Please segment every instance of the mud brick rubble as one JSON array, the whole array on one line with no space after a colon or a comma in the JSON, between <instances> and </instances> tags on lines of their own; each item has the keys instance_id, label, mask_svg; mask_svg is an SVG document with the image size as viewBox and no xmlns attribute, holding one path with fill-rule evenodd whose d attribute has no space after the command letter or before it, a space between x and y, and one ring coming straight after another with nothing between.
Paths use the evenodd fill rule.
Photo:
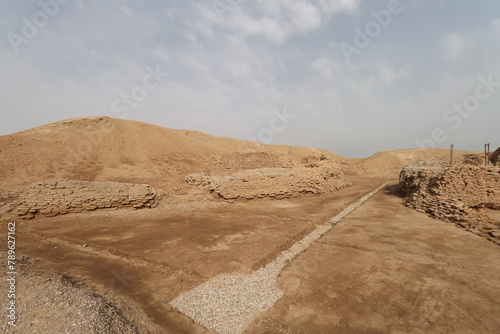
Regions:
<instances>
[{"instance_id":1,"label":"mud brick rubble","mask_svg":"<svg viewBox=\"0 0 500 334\"><path fill-rule=\"evenodd\" d=\"M105 182L98 182L67 180L49 181L38 182L28 187L23 191L17 195L17 199L7 205L7 211L24 219L31 219L38 215L52 217L72 213L79 213L85 211L92 211L100 209L110 209L131 208L135 209L148 208L153 208L157 206L163 195L149 185L143 185L127 183Z\"/></svg>"},{"instance_id":2,"label":"mud brick rubble","mask_svg":"<svg viewBox=\"0 0 500 334\"><path fill-rule=\"evenodd\" d=\"M303 195L314 195L327 193L339 190L352 184L345 177L340 167L332 158L323 155L303 157L302 163L294 162L289 156L268 152L253 152L251 153L231 153L217 158L211 171L212 175L202 174L189 175L186 180L190 186L213 194L222 199L229 200L264 198L280 199L297 197Z\"/></svg>"},{"instance_id":3,"label":"mud brick rubble","mask_svg":"<svg viewBox=\"0 0 500 334\"><path fill-rule=\"evenodd\" d=\"M500 224L489 217L483 211L488 210L500 210L500 167L486 167L466 165L462 165L451 167L445 167L443 163L428 163L420 161L404 167L400 175L400 184L407 197L404 203L409 207L428 214L432 217L454 223L467 230L494 242L500 245Z\"/></svg>"}]
</instances>

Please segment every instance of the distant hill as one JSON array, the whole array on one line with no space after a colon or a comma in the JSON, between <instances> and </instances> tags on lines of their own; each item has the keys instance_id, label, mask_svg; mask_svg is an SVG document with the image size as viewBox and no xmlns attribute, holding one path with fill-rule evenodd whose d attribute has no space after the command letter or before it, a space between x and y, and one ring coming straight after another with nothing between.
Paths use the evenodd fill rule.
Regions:
<instances>
[{"instance_id":1,"label":"distant hill","mask_svg":"<svg viewBox=\"0 0 500 334\"><path fill-rule=\"evenodd\" d=\"M445 149L436 149L427 148L423 149L383 150L370 157L363 159L353 159L347 162L343 168L346 175L363 175L375 177L393 177L397 176L403 167L417 160L426 160L436 158L445 161L450 161L450 151ZM464 151L454 151L456 161L462 160L464 156L470 154L480 154L480 152Z\"/></svg>"}]
</instances>

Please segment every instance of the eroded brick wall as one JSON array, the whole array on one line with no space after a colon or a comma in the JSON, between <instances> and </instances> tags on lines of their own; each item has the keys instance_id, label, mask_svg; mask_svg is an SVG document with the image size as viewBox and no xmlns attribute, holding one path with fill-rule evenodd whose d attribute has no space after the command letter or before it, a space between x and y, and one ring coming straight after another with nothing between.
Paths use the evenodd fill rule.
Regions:
<instances>
[{"instance_id":1,"label":"eroded brick wall","mask_svg":"<svg viewBox=\"0 0 500 334\"><path fill-rule=\"evenodd\" d=\"M219 176L224 175L230 175L245 170L265 168L287 168L298 167L297 163L293 161L292 157L288 155L274 152L249 152L245 153L239 152L234 152L215 157L212 164L210 174Z\"/></svg>"},{"instance_id":2,"label":"eroded brick wall","mask_svg":"<svg viewBox=\"0 0 500 334\"><path fill-rule=\"evenodd\" d=\"M163 195L153 188L148 185L143 185L126 183L106 182L97 182L66 180L59 181L48 181L38 182L28 187L22 192L18 194L18 198L7 205L7 211L24 219L30 219L38 215L47 216L51 217L71 213L77 213L85 211L92 211L100 209L109 209L132 208L136 209L147 208L152 208L157 206Z\"/></svg>"},{"instance_id":3,"label":"eroded brick wall","mask_svg":"<svg viewBox=\"0 0 500 334\"><path fill-rule=\"evenodd\" d=\"M500 210L500 167L486 167L466 165L460 165L452 168L435 165L424 165L417 163L405 167L400 174L400 184L407 197L404 201L406 205L418 211L426 213L435 218L456 223L461 227L500 244L500 224L482 213L485 209Z\"/></svg>"},{"instance_id":4,"label":"eroded brick wall","mask_svg":"<svg viewBox=\"0 0 500 334\"><path fill-rule=\"evenodd\" d=\"M339 166L335 163L326 161L320 165L317 164L293 168L263 168L240 171L230 175L213 176L203 175L190 175L185 180L192 186L214 194L218 197L227 200L266 198L280 199L298 197L304 195L315 195L329 193L352 185L346 178Z\"/></svg>"}]
</instances>

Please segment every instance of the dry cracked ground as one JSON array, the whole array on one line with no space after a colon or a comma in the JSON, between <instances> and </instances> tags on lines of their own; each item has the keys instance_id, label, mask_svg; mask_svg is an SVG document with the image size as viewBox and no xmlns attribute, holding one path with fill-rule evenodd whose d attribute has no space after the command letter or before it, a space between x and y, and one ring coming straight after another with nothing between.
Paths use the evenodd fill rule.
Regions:
<instances>
[{"instance_id":1,"label":"dry cracked ground","mask_svg":"<svg viewBox=\"0 0 500 334\"><path fill-rule=\"evenodd\" d=\"M17 245L19 274L17 283L18 321L15 329L7 325L5 314L1 325L5 333L214 333L172 307L173 300L224 273L249 275L272 261L282 252L363 196L387 181L382 179L353 177L353 186L332 194L297 199L248 201L231 203L198 201L188 204L162 203L156 209L101 211L17 222ZM283 294L271 308L258 314L245 326L244 333L500 333L500 247L480 237L405 207L398 195L397 181L393 181L349 215L286 265L277 278L276 286ZM6 291L6 276L4 272L0 282L0 291ZM1 239L6 240L7 224L2 221Z\"/></svg>"}]
</instances>

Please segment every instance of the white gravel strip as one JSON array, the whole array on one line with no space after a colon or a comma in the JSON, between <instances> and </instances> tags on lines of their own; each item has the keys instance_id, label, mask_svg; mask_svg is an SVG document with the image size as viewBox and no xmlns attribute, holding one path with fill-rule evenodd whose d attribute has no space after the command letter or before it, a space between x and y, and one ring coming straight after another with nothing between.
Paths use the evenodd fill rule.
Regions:
<instances>
[{"instance_id":1,"label":"white gravel strip","mask_svg":"<svg viewBox=\"0 0 500 334\"><path fill-rule=\"evenodd\" d=\"M193 319L197 323L208 329L220 334L241 334L256 315L269 309L282 297L283 293L276 285L276 280L283 268L299 254L304 251L337 224L345 217L387 185L383 185L367 194L354 203L350 205L337 215L297 242L287 250L283 252L274 260L262 268L249 275L245 275L233 273L219 275L190 291L183 294L172 301L171 306Z\"/></svg>"}]
</instances>

